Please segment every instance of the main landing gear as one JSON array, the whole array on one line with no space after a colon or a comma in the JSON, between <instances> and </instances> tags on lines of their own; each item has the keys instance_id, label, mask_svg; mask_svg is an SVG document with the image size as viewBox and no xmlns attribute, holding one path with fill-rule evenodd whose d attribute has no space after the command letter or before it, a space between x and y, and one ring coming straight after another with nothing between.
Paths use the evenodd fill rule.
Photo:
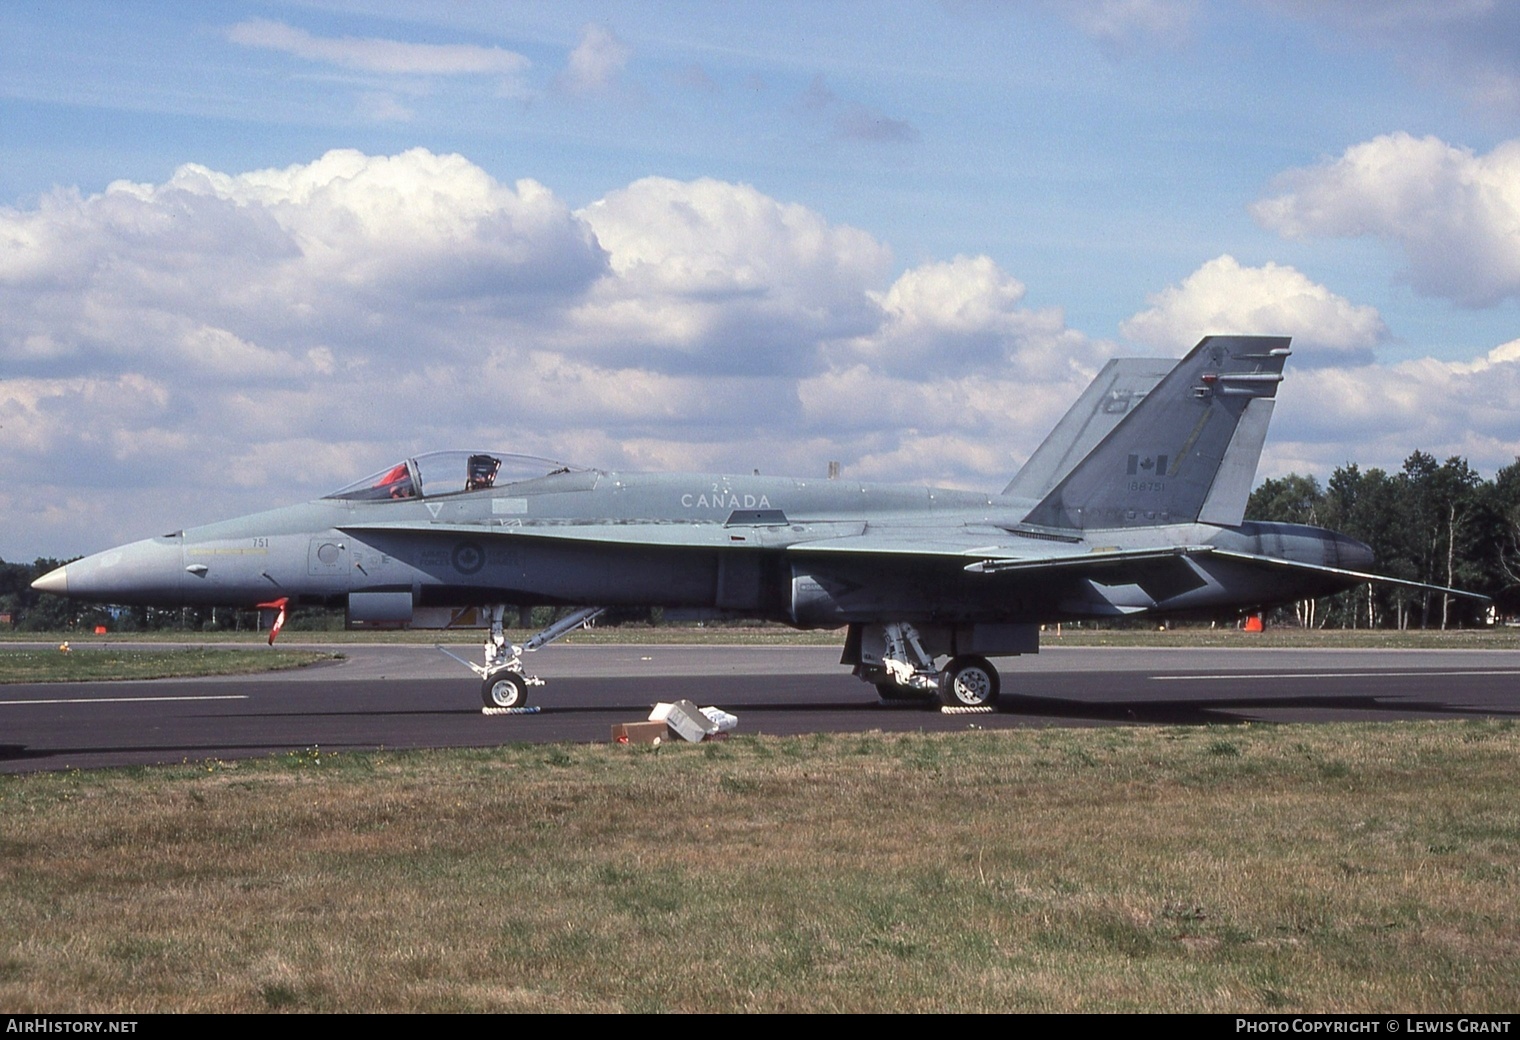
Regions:
<instances>
[{"instance_id":1,"label":"main landing gear","mask_svg":"<svg viewBox=\"0 0 1520 1040\"><path fill-rule=\"evenodd\" d=\"M883 648L877 662L864 646L854 672L862 679L873 684L884 702L915 702L928 706L938 705L946 713L995 711L1000 693L1000 679L997 671L985 657L971 654L952 656L942 669L936 666L936 658L925 649L919 631L911 623L890 623L882 626Z\"/></svg>"},{"instance_id":2,"label":"main landing gear","mask_svg":"<svg viewBox=\"0 0 1520 1040\"><path fill-rule=\"evenodd\" d=\"M953 708L995 708L1000 692L999 674L987 659L976 655L966 655L952 658L940 675L938 694L943 706Z\"/></svg>"},{"instance_id":3,"label":"main landing gear","mask_svg":"<svg viewBox=\"0 0 1520 1040\"><path fill-rule=\"evenodd\" d=\"M579 628L602 613L605 608L597 607L584 608L550 625L521 645L507 643L503 623L505 605L496 604L490 607L491 627L484 643L484 666L468 661L440 645L436 648L466 665L480 677L484 714L515 714L536 712L538 708L528 706L528 688L545 685L542 678L524 673L522 654L536 650Z\"/></svg>"}]
</instances>

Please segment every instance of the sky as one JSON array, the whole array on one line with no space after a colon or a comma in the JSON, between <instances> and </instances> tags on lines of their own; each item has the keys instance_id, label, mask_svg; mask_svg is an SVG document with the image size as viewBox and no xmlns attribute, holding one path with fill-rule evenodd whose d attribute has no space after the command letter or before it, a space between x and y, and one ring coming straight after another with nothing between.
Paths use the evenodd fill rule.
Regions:
<instances>
[{"instance_id":1,"label":"sky","mask_svg":"<svg viewBox=\"0 0 1520 1040\"><path fill-rule=\"evenodd\" d=\"M1520 6L1495 0L942 0L938 2L17 3L0 6L0 478L0 558L63 557L324 494L406 456L449 447L514 451L607 469L823 475L835 459L847 478L1000 490L1107 358L1182 355L1207 333L1292 335L1294 349L1258 477L1328 473L1347 463L1396 469L1413 450L1465 458L1487 477L1520 453Z\"/></svg>"}]
</instances>

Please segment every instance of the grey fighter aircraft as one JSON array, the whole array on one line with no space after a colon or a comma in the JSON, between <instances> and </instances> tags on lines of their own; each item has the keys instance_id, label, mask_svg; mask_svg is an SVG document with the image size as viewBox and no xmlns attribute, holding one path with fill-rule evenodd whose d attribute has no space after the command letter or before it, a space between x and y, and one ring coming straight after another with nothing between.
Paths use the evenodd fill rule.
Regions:
<instances>
[{"instance_id":1,"label":"grey fighter aircraft","mask_svg":"<svg viewBox=\"0 0 1520 1040\"><path fill-rule=\"evenodd\" d=\"M351 623L450 627L469 615L489 623L482 664L475 664L487 710L525 710L530 687L543 682L524 673L522 655L575 628L608 606L659 606L697 616L766 618L806 629L848 626L842 662L889 700L937 700L951 709L991 709L999 697L1000 675L987 658L1037 652L1042 624L1145 614L1176 615L1241 611L1333 593L1370 581L1414 585L1365 572L1373 562L1370 547L1341 534L1307 526L1242 520L1290 345L1286 337L1212 336L1178 362L1131 359L1110 362L1003 493L778 477L608 472L497 452L440 452L409 458L316 501L151 538L75 561L36 580L38 590L116 604L260 606L272 614L271 643L290 604L345 605ZM578 610L521 646L507 644L502 620L508 604L571 606Z\"/></svg>"}]
</instances>

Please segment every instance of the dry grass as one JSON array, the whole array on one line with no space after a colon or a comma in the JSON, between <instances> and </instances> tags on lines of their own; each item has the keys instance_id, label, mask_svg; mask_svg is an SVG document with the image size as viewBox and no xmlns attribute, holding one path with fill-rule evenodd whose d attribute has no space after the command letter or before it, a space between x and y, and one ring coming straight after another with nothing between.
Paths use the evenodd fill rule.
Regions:
<instances>
[{"instance_id":1,"label":"dry grass","mask_svg":"<svg viewBox=\"0 0 1520 1040\"><path fill-rule=\"evenodd\" d=\"M1514 1011L1520 999L1520 810L1513 795L1520 730L1502 721L1331 726L1053 730L754 739L649 750L598 746L330 756L314 750L273 760L145 770L0 777L0 1007L25 1011L272 1010L889 1010Z\"/></svg>"},{"instance_id":2,"label":"dry grass","mask_svg":"<svg viewBox=\"0 0 1520 1040\"><path fill-rule=\"evenodd\" d=\"M1383 648L1440 649L1520 649L1520 629L1504 627L1440 630L1303 629L1289 626L1273 627L1262 633L1247 633L1228 625L1214 628L1199 623L1166 627L1097 628L1076 626L1048 627L1040 638L1043 646ZM562 641L573 644L730 645L843 645L845 629L800 631L779 624L723 625L659 624L602 625L576 632ZM0 649L8 642L67 639L81 649L103 642L113 648L156 643L264 643L267 634L255 632L197 632L169 630L96 636L85 633L31 633L0 629ZM477 630L359 630L286 631L280 638L280 647L297 647L307 644L382 643L425 644L480 637ZM508 629L509 641L524 643L536 630Z\"/></svg>"},{"instance_id":3,"label":"dry grass","mask_svg":"<svg viewBox=\"0 0 1520 1040\"><path fill-rule=\"evenodd\" d=\"M1077 628L1047 629L1042 635L1043 646L1180 647L1370 649L1520 649L1520 629L1501 627L1441 630L1345 629L1305 629L1285 626L1269 628L1262 633L1248 633L1232 627L1182 626L1161 630L1154 628L1107 629Z\"/></svg>"},{"instance_id":4,"label":"dry grass","mask_svg":"<svg viewBox=\"0 0 1520 1040\"><path fill-rule=\"evenodd\" d=\"M759 623L751 625L644 624L602 625L573 632L564 642L594 644L804 645L843 645L845 629L801 631L781 624ZM114 646L165 643L263 644L268 638L264 631L196 631L167 629L148 632L114 632L101 636L85 632L39 633L0 628L0 648L9 642L68 641L80 648L98 644ZM300 630L287 628L278 638L280 647L358 643L411 644L431 645L441 641L473 641L483 638L484 628L430 629L344 629ZM538 632L537 628L507 628L508 641L523 643Z\"/></svg>"},{"instance_id":5,"label":"dry grass","mask_svg":"<svg viewBox=\"0 0 1520 1040\"><path fill-rule=\"evenodd\" d=\"M0 649L0 684L81 681L148 679L193 676L227 675L292 669L334 659L334 654L299 650L252 650L202 648L184 649L132 648L117 645L110 648L83 647L76 651Z\"/></svg>"}]
</instances>

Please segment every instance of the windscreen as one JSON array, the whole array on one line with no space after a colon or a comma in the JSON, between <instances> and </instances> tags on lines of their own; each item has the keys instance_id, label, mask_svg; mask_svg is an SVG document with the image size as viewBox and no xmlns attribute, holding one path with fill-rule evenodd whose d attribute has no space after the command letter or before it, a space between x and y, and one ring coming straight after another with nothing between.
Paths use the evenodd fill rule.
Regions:
<instances>
[{"instance_id":1,"label":"windscreen","mask_svg":"<svg viewBox=\"0 0 1520 1040\"><path fill-rule=\"evenodd\" d=\"M344 487L325 497L344 500L373 501L438 496L483 490L518 482L581 469L552 460L533 456L499 452L442 451L424 454L396 464Z\"/></svg>"}]
</instances>

